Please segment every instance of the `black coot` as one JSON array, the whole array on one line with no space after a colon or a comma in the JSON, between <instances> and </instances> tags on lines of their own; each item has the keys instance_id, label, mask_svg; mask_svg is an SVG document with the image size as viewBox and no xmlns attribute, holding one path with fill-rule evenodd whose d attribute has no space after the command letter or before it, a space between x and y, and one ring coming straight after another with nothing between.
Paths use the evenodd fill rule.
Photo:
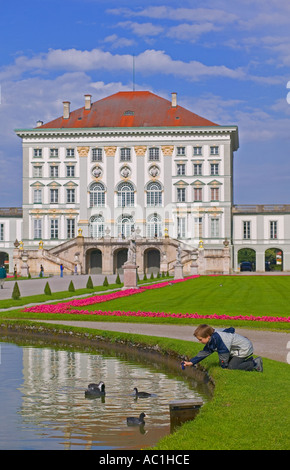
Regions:
<instances>
[{"instance_id":1,"label":"black coot","mask_svg":"<svg viewBox=\"0 0 290 470\"><path fill-rule=\"evenodd\" d=\"M142 412L138 418L136 417L128 417L127 420L127 425L130 426L136 426L145 425L145 423L144 419L146 415Z\"/></svg>"},{"instance_id":2,"label":"black coot","mask_svg":"<svg viewBox=\"0 0 290 470\"><path fill-rule=\"evenodd\" d=\"M97 384L93 383L89 384L87 389L85 392L85 397L90 398L102 397L105 396L105 386L104 382L101 381Z\"/></svg>"},{"instance_id":3,"label":"black coot","mask_svg":"<svg viewBox=\"0 0 290 470\"><path fill-rule=\"evenodd\" d=\"M139 392L137 388L135 386L134 390L136 399L137 397L140 398L144 398L153 396L150 394L152 393L144 392Z\"/></svg>"}]
</instances>

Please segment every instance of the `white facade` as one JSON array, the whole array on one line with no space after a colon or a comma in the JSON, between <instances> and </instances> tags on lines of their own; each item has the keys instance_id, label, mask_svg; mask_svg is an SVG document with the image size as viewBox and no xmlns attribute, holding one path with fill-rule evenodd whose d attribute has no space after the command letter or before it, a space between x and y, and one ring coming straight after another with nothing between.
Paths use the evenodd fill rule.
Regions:
<instances>
[{"instance_id":1,"label":"white facade","mask_svg":"<svg viewBox=\"0 0 290 470\"><path fill-rule=\"evenodd\" d=\"M76 236L80 228L85 237L101 238L106 233L114 237L129 236L132 225L141 237L162 237L166 233L171 237L180 239L196 248L201 238L205 245L221 246L225 238L231 239L232 171L233 152L237 146L237 127L217 127L198 129L95 129L34 129L17 131L23 142L24 185L23 190L23 231L22 240L26 248L37 247L41 239L46 247L54 246Z\"/></svg>"}]
</instances>

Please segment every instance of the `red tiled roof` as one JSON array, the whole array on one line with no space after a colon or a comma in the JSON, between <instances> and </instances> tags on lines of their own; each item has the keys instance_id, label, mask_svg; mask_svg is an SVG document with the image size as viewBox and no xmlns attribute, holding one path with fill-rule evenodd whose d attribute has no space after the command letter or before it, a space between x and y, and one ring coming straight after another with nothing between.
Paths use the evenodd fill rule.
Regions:
<instances>
[{"instance_id":1,"label":"red tiled roof","mask_svg":"<svg viewBox=\"0 0 290 470\"><path fill-rule=\"evenodd\" d=\"M216 126L218 125L180 106L172 107L171 102L148 91L130 91L128 92L119 92L110 96L95 102L91 104L91 109L87 110L83 107L71 112L68 119L60 117L41 126L40 128L84 128L139 127L176 127L191 126L195 127L204 126Z\"/></svg>"}]
</instances>

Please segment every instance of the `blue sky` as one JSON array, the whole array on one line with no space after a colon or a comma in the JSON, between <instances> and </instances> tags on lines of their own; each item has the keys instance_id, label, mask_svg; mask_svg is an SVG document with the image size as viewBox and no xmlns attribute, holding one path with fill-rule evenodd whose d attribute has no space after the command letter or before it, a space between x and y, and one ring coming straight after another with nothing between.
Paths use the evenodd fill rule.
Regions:
<instances>
[{"instance_id":1,"label":"blue sky","mask_svg":"<svg viewBox=\"0 0 290 470\"><path fill-rule=\"evenodd\" d=\"M22 206L22 158L21 141L15 134L14 129L35 127L37 120L47 121L62 115L62 101L70 100L72 110L84 105L84 94L91 93L93 102L119 91L133 89L132 57L135 57L135 89L151 91L170 100L172 92L178 92L178 104L221 125L238 125L241 145L234 158L234 204L269 204L290 203L290 103L286 102L290 88L290 0L242 0L234 2L223 0L208 1L134 0L26 0L2 0L0 18L0 79L1 93L0 116L0 207Z\"/></svg>"}]
</instances>

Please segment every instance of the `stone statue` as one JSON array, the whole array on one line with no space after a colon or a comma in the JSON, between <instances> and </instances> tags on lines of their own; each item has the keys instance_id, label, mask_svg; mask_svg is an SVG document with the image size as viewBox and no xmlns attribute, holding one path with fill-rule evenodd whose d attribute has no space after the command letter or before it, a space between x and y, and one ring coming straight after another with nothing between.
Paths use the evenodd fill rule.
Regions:
<instances>
[{"instance_id":1,"label":"stone statue","mask_svg":"<svg viewBox=\"0 0 290 470\"><path fill-rule=\"evenodd\" d=\"M132 234L129 241L129 247L128 252L127 263L136 264L136 237L135 232L136 231L132 230Z\"/></svg>"},{"instance_id":2,"label":"stone statue","mask_svg":"<svg viewBox=\"0 0 290 470\"><path fill-rule=\"evenodd\" d=\"M182 252L181 245L178 245L177 249L176 260L179 265L181 262L181 254Z\"/></svg>"}]
</instances>

